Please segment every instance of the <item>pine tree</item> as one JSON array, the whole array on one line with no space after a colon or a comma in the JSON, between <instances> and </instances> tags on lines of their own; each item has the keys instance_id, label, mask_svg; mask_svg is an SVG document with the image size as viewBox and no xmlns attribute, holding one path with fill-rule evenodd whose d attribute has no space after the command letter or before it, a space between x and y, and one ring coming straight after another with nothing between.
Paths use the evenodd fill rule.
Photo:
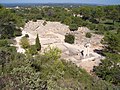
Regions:
<instances>
[{"instance_id":1,"label":"pine tree","mask_svg":"<svg viewBox=\"0 0 120 90\"><path fill-rule=\"evenodd\" d=\"M40 51L41 50L41 46L40 41L37 33L36 42L36 47L37 51Z\"/></svg>"}]
</instances>

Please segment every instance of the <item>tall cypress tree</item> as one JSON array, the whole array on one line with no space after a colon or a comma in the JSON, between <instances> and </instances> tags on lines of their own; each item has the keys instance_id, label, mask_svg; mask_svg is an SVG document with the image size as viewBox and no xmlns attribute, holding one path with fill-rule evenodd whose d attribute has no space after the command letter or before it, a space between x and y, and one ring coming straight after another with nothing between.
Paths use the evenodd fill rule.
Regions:
<instances>
[{"instance_id":1,"label":"tall cypress tree","mask_svg":"<svg viewBox=\"0 0 120 90\"><path fill-rule=\"evenodd\" d=\"M40 51L41 50L41 46L38 34L37 33L36 41L36 45L35 43L37 51Z\"/></svg>"}]
</instances>

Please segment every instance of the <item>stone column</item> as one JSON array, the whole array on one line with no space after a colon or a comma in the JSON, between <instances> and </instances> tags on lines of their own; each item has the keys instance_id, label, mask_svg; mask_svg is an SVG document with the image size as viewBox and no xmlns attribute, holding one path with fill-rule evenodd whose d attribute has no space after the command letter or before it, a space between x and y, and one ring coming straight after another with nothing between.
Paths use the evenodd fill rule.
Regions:
<instances>
[{"instance_id":1,"label":"stone column","mask_svg":"<svg viewBox=\"0 0 120 90\"><path fill-rule=\"evenodd\" d=\"M89 45L87 48L87 55L89 58Z\"/></svg>"},{"instance_id":2,"label":"stone column","mask_svg":"<svg viewBox=\"0 0 120 90\"><path fill-rule=\"evenodd\" d=\"M88 43L84 45L85 49L84 50L84 59L86 56L89 57L89 50L90 44Z\"/></svg>"}]
</instances>

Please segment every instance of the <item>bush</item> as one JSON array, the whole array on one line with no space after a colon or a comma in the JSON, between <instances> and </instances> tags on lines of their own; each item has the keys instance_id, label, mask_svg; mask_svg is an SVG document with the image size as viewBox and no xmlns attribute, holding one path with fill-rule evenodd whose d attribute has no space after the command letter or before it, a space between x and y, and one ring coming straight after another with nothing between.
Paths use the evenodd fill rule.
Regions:
<instances>
[{"instance_id":1,"label":"bush","mask_svg":"<svg viewBox=\"0 0 120 90\"><path fill-rule=\"evenodd\" d=\"M12 90L19 90L23 88L25 90L47 90L47 82L42 80L41 81L40 72L36 72L32 67L26 66L20 66L22 67L17 67L13 69L10 73L6 75L2 75L0 78L0 90L10 90L12 87ZM7 79L8 77L9 79L9 80ZM12 85L11 83L12 81Z\"/></svg>"},{"instance_id":2,"label":"bush","mask_svg":"<svg viewBox=\"0 0 120 90\"><path fill-rule=\"evenodd\" d=\"M87 26L90 30L94 30L96 27L96 25L94 24L88 24Z\"/></svg>"},{"instance_id":3,"label":"bush","mask_svg":"<svg viewBox=\"0 0 120 90\"><path fill-rule=\"evenodd\" d=\"M101 31L105 31L105 26L101 24L100 23L97 27L98 30Z\"/></svg>"},{"instance_id":4,"label":"bush","mask_svg":"<svg viewBox=\"0 0 120 90\"><path fill-rule=\"evenodd\" d=\"M37 19L33 19L33 22L37 22Z\"/></svg>"},{"instance_id":5,"label":"bush","mask_svg":"<svg viewBox=\"0 0 120 90\"><path fill-rule=\"evenodd\" d=\"M71 34L67 34L69 35L65 35L65 40L64 41L68 43L73 44L75 40L75 36Z\"/></svg>"},{"instance_id":6,"label":"bush","mask_svg":"<svg viewBox=\"0 0 120 90\"><path fill-rule=\"evenodd\" d=\"M77 24L71 24L69 27L70 31L74 31L78 30L78 28Z\"/></svg>"},{"instance_id":7,"label":"bush","mask_svg":"<svg viewBox=\"0 0 120 90\"><path fill-rule=\"evenodd\" d=\"M108 30L114 30L115 29L114 26L111 25L107 26L107 24L105 28L106 32Z\"/></svg>"},{"instance_id":8,"label":"bush","mask_svg":"<svg viewBox=\"0 0 120 90\"><path fill-rule=\"evenodd\" d=\"M63 22L64 24L69 25L72 23L72 18L70 17L66 17Z\"/></svg>"},{"instance_id":9,"label":"bush","mask_svg":"<svg viewBox=\"0 0 120 90\"><path fill-rule=\"evenodd\" d=\"M0 40L0 47L5 47L9 46L9 44L8 40L4 39L2 40Z\"/></svg>"},{"instance_id":10,"label":"bush","mask_svg":"<svg viewBox=\"0 0 120 90\"><path fill-rule=\"evenodd\" d=\"M22 35L21 31L22 32L20 29L16 29L16 31L14 31L14 35L17 36L21 36Z\"/></svg>"},{"instance_id":11,"label":"bush","mask_svg":"<svg viewBox=\"0 0 120 90\"><path fill-rule=\"evenodd\" d=\"M91 38L92 34L89 32L87 32L86 35L87 38Z\"/></svg>"},{"instance_id":12,"label":"bush","mask_svg":"<svg viewBox=\"0 0 120 90\"><path fill-rule=\"evenodd\" d=\"M24 48L25 49L29 47L30 45L28 39L26 37L22 37L21 41L20 42L20 43L23 49Z\"/></svg>"},{"instance_id":13,"label":"bush","mask_svg":"<svg viewBox=\"0 0 120 90\"><path fill-rule=\"evenodd\" d=\"M29 35L27 34L24 35L26 36L24 37L29 38Z\"/></svg>"},{"instance_id":14,"label":"bush","mask_svg":"<svg viewBox=\"0 0 120 90\"><path fill-rule=\"evenodd\" d=\"M97 24L100 22L93 18L89 20L91 21L90 22Z\"/></svg>"},{"instance_id":15,"label":"bush","mask_svg":"<svg viewBox=\"0 0 120 90\"><path fill-rule=\"evenodd\" d=\"M43 23L43 25L44 27L47 23L45 20Z\"/></svg>"},{"instance_id":16,"label":"bush","mask_svg":"<svg viewBox=\"0 0 120 90\"><path fill-rule=\"evenodd\" d=\"M28 49L28 52L27 53L32 55L36 55L38 53L35 45L31 45Z\"/></svg>"},{"instance_id":17,"label":"bush","mask_svg":"<svg viewBox=\"0 0 120 90\"><path fill-rule=\"evenodd\" d=\"M120 34L120 28L117 29L117 34Z\"/></svg>"},{"instance_id":18,"label":"bush","mask_svg":"<svg viewBox=\"0 0 120 90\"><path fill-rule=\"evenodd\" d=\"M81 25L83 26L87 26L88 24L88 22L83 21Z\"/></svg>"}]
</instances>

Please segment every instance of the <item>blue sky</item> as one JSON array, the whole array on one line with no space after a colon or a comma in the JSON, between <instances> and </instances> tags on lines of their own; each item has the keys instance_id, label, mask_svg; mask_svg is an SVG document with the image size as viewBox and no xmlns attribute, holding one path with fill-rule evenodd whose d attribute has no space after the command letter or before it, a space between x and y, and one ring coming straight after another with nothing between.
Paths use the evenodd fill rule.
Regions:
<instances>
[{"instance_id":1,"label":"blue sky","mask_svg":"<svg viewBox=\"0 0 120 90\"><path fill-rule=\"evenodd\" d=\"M120 4L120 0L0 0L0 3L86 3L99 4Z\"/></svg>"}]
</instances>

